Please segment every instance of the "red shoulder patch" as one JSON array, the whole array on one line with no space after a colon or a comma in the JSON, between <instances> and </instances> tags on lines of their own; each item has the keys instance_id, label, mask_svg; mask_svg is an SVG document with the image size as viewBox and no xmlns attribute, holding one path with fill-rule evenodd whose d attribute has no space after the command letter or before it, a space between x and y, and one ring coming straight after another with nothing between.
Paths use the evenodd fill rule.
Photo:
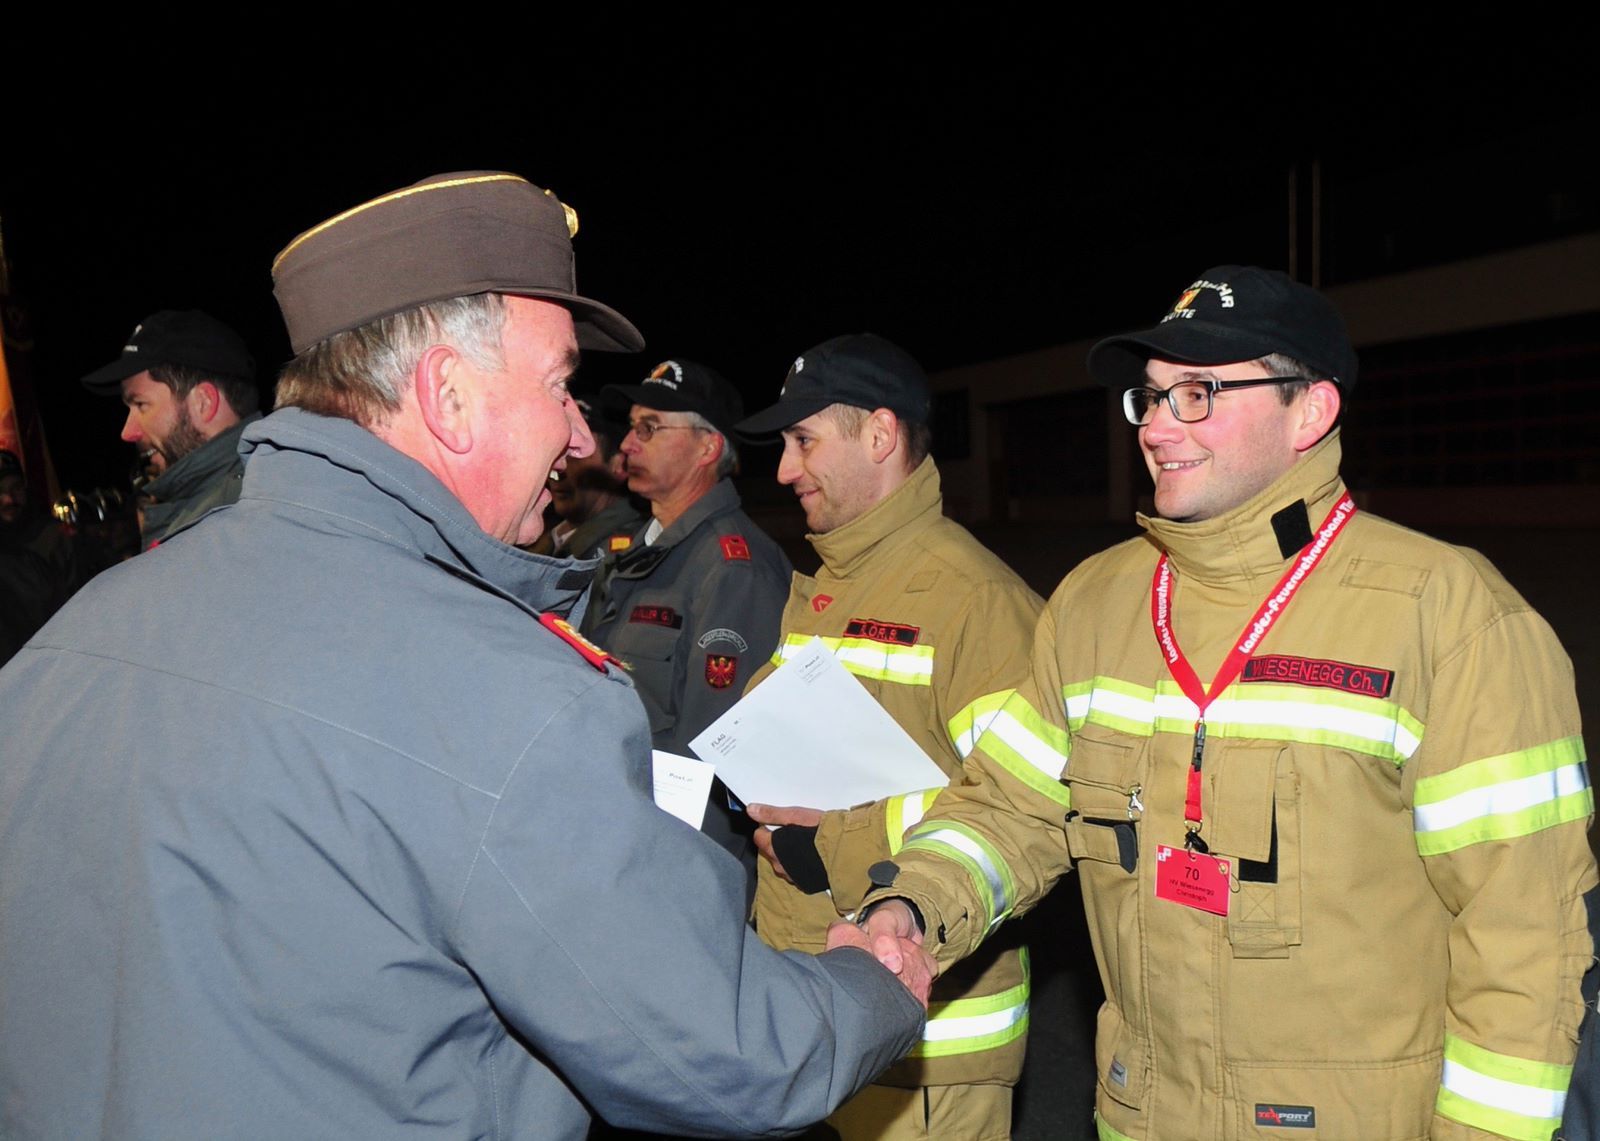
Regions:
<instances>
[{"instance_id":1,"label":"red shoulder patch","mask_svg":"<svg viewBox=\"0 0 1600 1141\"><path fill-rule=\"evenodd\" d=\"M832 603L833 599L832 595L822 594L816 594L811 601L811 605L814 611L818 613L822 612Z\"/></svg>"},{"instance_id":2,"label":"red shoulder patch","mask_svg":"<svg viewBox=\"0 0 1600 1141\"><path fill-rule=\"evenodd\" d=\"M623 668L620 661L584 637L565 620L551 613L540 613L538 622L578 652L588 663L599 671L604 672L608 662Z\"/></svg>"},{"instance_id":3,"label":"red shoulder patch","mask_svg":"<svg viewBox=\"0 0 1600 1141\"><path fill-rule=\"evenodd\" d=\"M751 557L747 542L741 535L728 535L722 537L720 541L723 555L725 561L739 560L750 561Z\"/></svg>"}]
</instances>

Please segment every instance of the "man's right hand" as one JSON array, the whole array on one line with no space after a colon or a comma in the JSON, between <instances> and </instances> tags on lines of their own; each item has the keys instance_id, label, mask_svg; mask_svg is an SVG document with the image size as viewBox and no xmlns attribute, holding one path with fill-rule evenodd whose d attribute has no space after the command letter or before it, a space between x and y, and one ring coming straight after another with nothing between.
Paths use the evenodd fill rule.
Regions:
<instances>
[{"instance_id":1,"label":"man's right hand","mask_svg":"<svg viewBox=\"0 0 1600 1141\"><path fill-rule=\"evenodd\" d=\"M897 939L909 940L920 946L924 940L924 934L911 908L903 899L889 898L873 905L868 916L862 925L871 937L888 936Z\"/></svg>"},{"instance_id":2,"label":"man's right hand","mask_svg":"<svg viewBox=\"0 0 1600 1141\"><path fill-rule=\"evenodd\" d=\"M885 932L874 934L845 920L830 925L827 937L827 951L843 947L856 947L874 955L880 963L896 975L916 999L926 1007L931 987L939 972L939 965L921 946L922 940L919 932L915 939L896 936Z\"/></svg>"}]
</instances>

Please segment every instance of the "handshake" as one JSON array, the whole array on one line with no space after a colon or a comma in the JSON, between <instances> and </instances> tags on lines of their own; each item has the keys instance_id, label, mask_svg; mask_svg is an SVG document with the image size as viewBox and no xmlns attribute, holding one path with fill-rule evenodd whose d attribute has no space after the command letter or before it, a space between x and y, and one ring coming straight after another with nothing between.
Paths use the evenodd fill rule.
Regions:
<instances>
[{"instance_id":1,"label":"handshake","mask_svg":"<svg viewBox=\"0 0 1600 1141\"><path fill-rule=\"evenodd\" d=\"M828 930L826 947L829 951L842 947L856 947L874 955L882 965L894 973L922 1004L927 1006L929 990L939 971L938 963L923 948L923 934L910 908L902 901L893 899L877 904L860 927L846 921L834 922ZM813 833L824 817L820 810L802 807L778 807L754 803L745 806L752 821L769 827L755 829L754 845L778 877L791 884L806 878L798 868L794 876L785 867L776 850L773 829L793 825ZM827 886L826 873L812 846L810 860L820 881L801 888L811 894Z\"/></svg>"},{"instance_id":2,"label":"handshake","mask_svg":"<svg viewBox=\"0 0 1600 1141\"><path fill-rule=\"evenodd\" d=\"M924 1006L928 1004L929 989L940 971L937 962L923 947L924 937L909 907L901 900L891 899L876 905L861 926L840 920L829 927L826 946L829 951L842 947L856 947L872 954L885 967L891 971Z\"/></svg>"}]
</instances>

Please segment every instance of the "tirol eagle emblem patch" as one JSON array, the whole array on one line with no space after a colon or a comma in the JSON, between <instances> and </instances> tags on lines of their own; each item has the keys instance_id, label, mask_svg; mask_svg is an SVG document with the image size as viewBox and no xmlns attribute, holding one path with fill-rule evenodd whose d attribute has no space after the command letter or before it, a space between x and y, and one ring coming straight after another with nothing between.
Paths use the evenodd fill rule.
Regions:
<instances>
[{"instance_id":1,"label":"tirol eagle emblem patch","mask_svg":"<svg viewBox=\"0 0 1600 1141\"><path fill-rule=\"evenodd\" d=\"M737 655L712 654L708 653L706 658L705 677L707 682L713 689L726 689L734 683L737 670Z\"/></svg>"}]
</instances>

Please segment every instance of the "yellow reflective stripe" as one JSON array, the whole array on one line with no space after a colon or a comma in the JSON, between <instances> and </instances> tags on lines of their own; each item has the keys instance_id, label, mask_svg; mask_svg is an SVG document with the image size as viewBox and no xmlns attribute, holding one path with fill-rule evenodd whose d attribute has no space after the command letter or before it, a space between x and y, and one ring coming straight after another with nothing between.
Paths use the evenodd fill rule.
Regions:
<instances>
[{"instance_id":1,"label":"yellow reflective stripe","mask_svg":"<svg viewBox=\"0 0 1600 1141\"><path fill-rule=\"evenodd\" d=\"M964 758L968 756L994 716L1014 693L1015 689L1007 689L983 695L967 705L947 722L948 734L960 757Z\"/></svg>"},{"instance_id":2,"label":"yellow reflective stripe","mask_svg":"<svg viewBox=\"0 0 1600 1141\"><path fill-rule=\"evenodd\" d=\"M1067 763L1067 756L1050 749L1035 737L1031 739L1025 728L1012 720L1007 712L1002 710L980 742L983 752L1002 768L1031 789L1066 807L1070 807L1070 793L1066 785L1061 782L1060 775ZM1045 765L1060 764L1054 776ZM1014 742L1022 744L1023 748L1012 747Z\"/></svg>"},{"instance_id":3,"label":"yellow reflective stripe","mask_svg":"<svg viewBox=\"0 0 1600 1141\"><path fill-rule=\"evenodd\" d=\"M920 822L941 789L935 788L917 791L888 798L885 803L886 829L890 854L896 854L904 844L905 833Z\"/></svg>"},{"instance_id":4,"label":"yellow reflective stripe","mask_svg":"<svg viewBox=\"0 0 1600 1141\"><path fill-rule=\"evenodd\" d=\"M988 730L979 741L979 748L1002 768L1030 788L1064 806L1069 805L1069 792L1060 780L1067 765L1071 739L1066 732L1040 715L1023 696L1014 692L1001 709L990 718Z\"/></svg>"},{"instance_id":5,"label":"yellow reflective stripe","mask_svg":"<svg viewBox=\"0 0 1600 1141\"><path fill-rule=\"evenodd\" d=\"M1573 821L1586 820L1594 809L1593 791L1589 787L1584 746L1580 737L1574 736L1510 753L1481 759L1417 781L1413 814L1419 852L1426 856L1452 851L1480 842L1517 837Z\"/></svg>"},{"instance_id":6,"label":"yellow reflective stripe","mask_svg":"<svg viewBox=\"0 0 1600 1141\"><path fill-rule=\"evenodd\" d=\"M1098 1141L1136 1141L1109 1125L1096 1110L1094 1114L1094 1120L1097 1132Z\"/></svg>"},{"instance_id":7,"label":"yellow reflective stripe","mask_svg":"<svg viewBox=\"0 0 1600 1141\"><path fill-rule=\"evenodd\" d=\"M850 672L861 677L900 684L927 686L931 684L935 655L932 645L893 646L863 638L822 637L821 641ZM776 656L780 661L796 655L815 635L791 633L787 635Z\"/></svg>"},{"instance_id":8,"label":"yellow reflective stripe","mask_svg":"<svg viewBox=\"0 0 1600 1141\"><path fill-rule=\"evenodd\" d=\"M1019 948L1024 979L1017 985L994 995L930 1003L923 1040L908 1053L910 1057L944 1057L993 1049L1018 1039L1028 1032L1030 981L1029 961L1026 948Z\"/></svg>"},{"instance_id":9,"label":"yellow reflective stripe","mask_svg":"<svg viewBox=\"0 0 1600 1141\"><path fill-rule=\"evenodd\" d=\"M1155 714L1154 708L1155 690L1106 677L1097 677L1092 681L1063 685L1063 700L1069 728L1074 733L1090 720L1111 729L1139 736L1150 736L1154 732Z\"/></svg>"},{"instance_id":10,"label":"yellow reflective stripe","mask_svg":"<svg viewBox=\"0 0 1600 1141\"><path fill-rule=\"evenodd\" d=\"M936 820L919 826L904 846L903 851L921 850L953 860L967 871L985 907L985 929L991 927L1003 920L1009 912L1015 897L1013 882L1007 865L989 843L971 829L953 822Z\"/></svg>"},{"instance_id":11,"label":"yellow reflective stripe","mask_svg":"<svg viewBox=\"0 0 1600 1141\"><path fill-rule=\"evenodd\" d=\"M1436 1107L1441 1115L1469 1126L1523 1141L1548 1141L1562 1116L1573 1067L1495 1053L1447 1033L1445 1039L1443 1071Z\"/></svg>"},{"instance_id":12,"label":"yellow reflective stripe","mask_svg":"<svg viewBox=\"0 0 1600 1141\"><path fill-rule=\"evenodd\" d=\"M1343 749L1402 764L1418 750L1425 726L1397 703L1375 698L1293 685L1255 683L1233 685L1207 709L1208 737L1293 741ZM1162 681L1154 690L1107 677L1063 686L1062 697L1069 727L1074 731L1091 722L1128 735L1150 736L1155 732L1191 733L1199 710L1172 681Z\"/></svg>"}]
</instances>

